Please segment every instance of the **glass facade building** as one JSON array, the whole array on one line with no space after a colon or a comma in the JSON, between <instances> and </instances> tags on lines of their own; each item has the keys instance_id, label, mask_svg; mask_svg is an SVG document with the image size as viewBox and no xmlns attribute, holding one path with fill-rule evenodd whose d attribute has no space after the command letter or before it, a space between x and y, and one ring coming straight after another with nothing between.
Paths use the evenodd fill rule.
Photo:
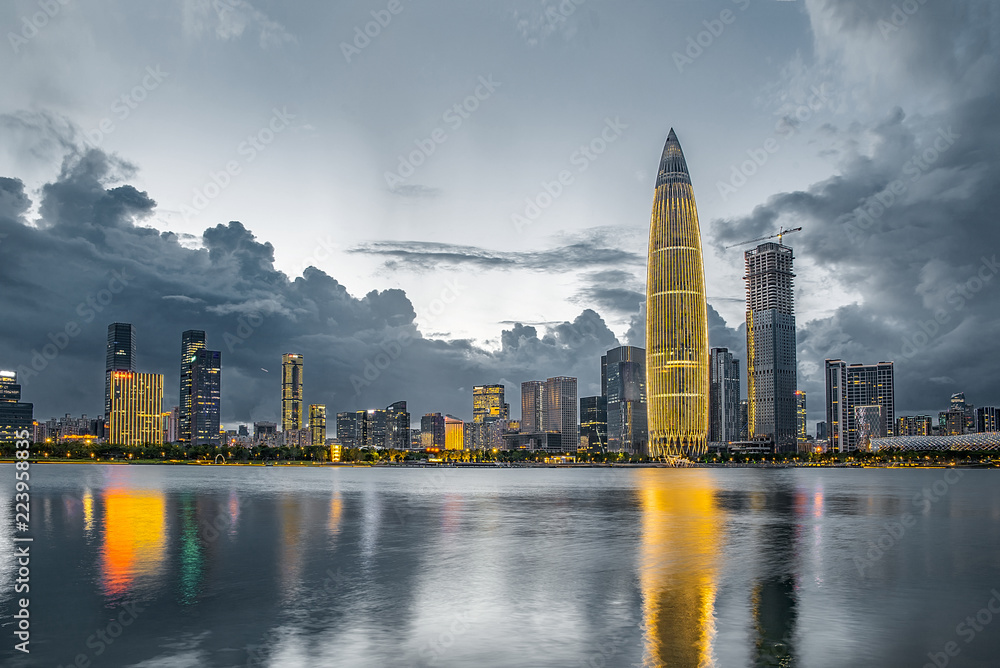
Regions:
<instances>
[{"instance_id":1,"label":"glass facade building","mask_svg":"<svg viewBox=\"0 0 1000 668\"><path fill-rule=\"evenodd\" d=\"M585 438L589 452L607 452L608 437L607 433L608 425L607 398L603 396L580 397L581 447Z\"/></svg>"},{"instance_id":2,"label":"glass facade building","mask_svg":"<svg viewBox=\"0 0 1000 668\"><path fill-rule=\"evenodd\" d=\"M196 445L218 445L221 441L220 427L221 411L221 352L202 349L193 354L191 368L191 386L189 415L190 441Z\"/></svg>"},{"instance_id":3,"label":"glass facade building","mask_svg":"<svg viewBox=\"0 0 1000 668\"><path fill-rule=\"evenodd\" d=\"M651 457L680 456L698 456L707 452L709 386L707 305L700 228L691 180L683 153L675 133L671 128L660 160L650 224L646 295L646 387L648 407L648 450Z\"/></svg>"},{"instance_id":4,"label":"glass facade building","mask_svg":"<svg viewBox=\"0 0 1000 668\"><path fill-rule=\"evenodd\" d=\"M870 439L893 437L895 429L893 362L881 362L875 365L853 364L849 365L844 361L827 359L826 364L826 403L828 442L828 450L836 452L851 452L857 450L861 441L856 408L862 406L880 406L878 431L868 434Z\"/></svg>"},{"instance_id":5,"label":"glass facade building","mask_svg":"<svg viewBox=\"0 0 1000 668\"><path fill-rule=\"evenodd\" d=\"M204 331L198 330L189 330L182 333L181 352L180 386L179 409L178 439L182 442L190 442L192 434L191 423L191 416L193 388L193 375L192 371L196 353L206 348L206 336Z\"/></svg>"},{"instance_id":6,"label":"glass facade building","mask_svg":"<svg viewBox=\"0 0 1000 668\"><path fill-rule=\"evenodd\" d=\"M741 392L739 362L727 348L712 348L710 352L710 392L709 407L710 417L708 441L715 443L727 443L742 440L740 433L741 422L740 397Z\"/></svg>"},{"instance_id":7,"label":"glass facade building","mask_svg":"<svg viewBox=\"0 0 1000 668\"><path fill-rule=\"evenodd\" d=\"M106 368L105 377L106 383L104 419L110 420L111 402L111 373L115 371L135 372L137 350L135 328L130 323L113 323L108 326L106 352Z\"/></svg>"},{"instance_id":8,"label":"glass facade building","mask_svg":"<svg viewBox=\"0 0 1000 668\"><path fill-rule=\"evenodd\" d=\"M18 434L27 430L27 440L33 440L33 404L21 402L21 387L17 382L16 371L0 371L0 443L15 442L18 438Z\"/></svg>"},{"instance_id":9,"label":"glass facade building","mask_svg":"<svg viewBox=\"0 0 1000 668\"><path fill-rule=\"evenodd\" d=\"M326 432L326 405L312 404L309 408L309 419L310 439L312 446L321 446L325 445L327 433Z\"/></svg>"},{"instance_id":10,"label":"glass facade building","mask_svg":"<svg viewBox=\"0 0 1000 668\"><path fill-rule=\"evenodd\" d=\"M299 354L287 353L282 356L282 431L298 430L302 428L303 422L303 356Z\"/></svg>"},{"instance_id":11,"label":"glass facade building","mask_svg":"<svg viewBox=\"0 0 1000 668\"><path fill-rule=\"evenodd\" d=\"M646 350L637 347L623 346L608 351L602 358L602 383L605 388L607 419L607 451L640 454L645 452L648 438L646 388Z\"/></svg>"}]
</instances>

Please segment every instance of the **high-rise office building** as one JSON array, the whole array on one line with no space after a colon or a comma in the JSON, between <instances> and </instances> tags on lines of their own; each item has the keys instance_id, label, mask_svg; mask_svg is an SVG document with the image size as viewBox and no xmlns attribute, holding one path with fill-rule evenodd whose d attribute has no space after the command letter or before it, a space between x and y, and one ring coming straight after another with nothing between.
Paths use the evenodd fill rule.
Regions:
<instances>
[{"instance_id":1,"label":"high-rise office building","mask_svg":"<svg viewBox=\"0 0 1000 668\"><path fill-rule=\"evenodd\" d=\"M827 428L827 423L824 421L817 422L816 435L817 440L826 440L828 435Z\"/></svg>"},{"instance_id":2,"label":"high-rise office building","mask_svg":"<svg viewBox=\"0 0 1000 668\"><path fill-rule=\"evenodd\" d=\"M192 370L197 352L206 348L206 336L204 331L198 330L189 330L182 333L181 350L179 419L179 432L178 439L182 442L190 442L192 437L191 422L191 411L193 392L193 379Z\"/></svg>"},{"instance_id":3,"label":"high-rise office building","mask_svg":"<svg viewBox=\"0 0 1000 668\"><path fill-rule=\"evenodd\" d=\"M218 445L221 441L220 429L221 409L221 352L201 349L194 353L191 366L191 385L189 414L190 442L196 445Z\"/></svg>"},{"instance_id":4,"label":"high-rise office building","mask_svg":"<svg viewBox=\"0 0 1000 668\"><path fill-rule=\"evenodd\" d=\"M805 392L797 390L795 393L796 405L796 415L797 419L796 426L797 445L800 452L806 448L807 438L807 401Z\"/></svg>"},{"instance_id":5,"label":"high-rise office building","mask_svg":"<svg viewBox=\"0 0 1000 668\"><path fill-rule=\"evenodd\" d=\"M855 417L856 441L856 449L863 451L871 451L871 439L879 437L882 427L883 422L882 417L882 405L859 405L854 407Z\"/></svg>"},{"instance_id":6,"label":"high-rise office building","mask_svg":"<svg viewBox=\"0 0 1000 668\"><path fill-rule=\"evenodd\" d=\"M164 412L164 443L174 443L179 442L180 428L180 407L175 405L169 413Z\"/></svg>"},{"instance_id":7,"label":"high-rise office building","mask_svg":"<svg viewBox=\"0 0 1000 668\"><path fill-rule=\"evenodd\" d=\"M326 405L313 404L309 406L309 419L310 439L312 446L324 446L326 442L327 431L326 422Z\"/></svg>"},{"instance_id":8,"label":"high-rise office building","mask_svg":"<svg viewBox=\"0 0 1000 668\"><path fill-rule=\"evenodd\" d=\"M282 431L302 429L303 421L303 356L299 354L287 353L282 356Z\"/></svg>"},{"instance_id":9,"label":"high-rise office building","mask_svg":"<svg viewBox=\"0 0 1000 668\"><path fill-rule=\"evenodd\" d=\"M0 443L14 442L19 439L18 434L27 431L27 439L32 440L34 436L33 404L21 402L21 387L17 382L16 371L0 371Z\"/></svg>"},{"instance_id":10,"label":"high-rise office building","mask_svg":"<svg viewBox=\"0 0 1000 668\"><path fill-rule=\"evenodd\" d=\"M709 382L707 306L700 229L691 180L682 149L672 128L662 152L657 178L650 227L646 292L646 357L648 417L648 451L651 456L697 456L707 452Z\"/></svg>"},{"instance_id":11,"label":"high-rise office building","mask_svg":"<svg viewBox=\"0 0 1000 668\"><path fill-rule=\"evenodd\" d=\"M981 433L996 432L1000 431L1000 410L995 407L980 407L975 409L976 423L976 432Z\"/></svg>"},{"instance_id":12,"label":"high-rise office building","mask_svg":"<svg viewBox=\"0 0 1000 668\"><path fill-rule=\"evenodd\" d=\"M581 446L585 438L587 442L587 449L591 452L607 452L608 440L608 429L607 400L606 396L580 397L580 428Z\"/></svg>"},{"instance_id":13,"label":"high-rise office building","mask_svg":"<svg viewBox=\"0 0 1000 668\"><path fill-rule=\"evenodd\" d=\"M829 451L852 452L859 448L859 437L856 408L860 406L880 406L878 432L870 434L871 438L893 437L895 429L893 362L881 362L874 365L854 364L848 365L845 361L827 359L826 364L826 405Z\"/></svg>"},{"instance_id":14,"label":"high-rise office building","mask_svg":"<svg viewBox=\"0 0 1000 668\"><path fill-rule=\"evenodd\" d=\"M933 421L930 415L916 415L914 416L901 416L897 418L896 423L895 436L931 436L933 433Z\"/></svg>"},{"instance_id":15,"label":"high-rise office building","mask_svg":"<svg viewBox=\"0 0 1000 668\"><path fill-rule=\"evenodd\" d=\"M434 448L441 449L445 449L445 419L443 415L439 413L429 413L422 416L421 421L421 444L424 449Z\"/></svg>"},{"instance_id":16,"label":"high-rise office building","mask_svg":"<svg viewBox=\"0 0 1000 668\"><path fill-rule=\"evenodd\" d=\"M543 431L559 433L561 437L561 450L568 452L577 452L579 444L577 378L559 376L546 379L543 392L545 407L543 425Z\"/></svg>"},{"instance_id":17,"label":"high-rise office building","mask_svg":"<svg viewBox=\"0 0 1000 668\"><path fill-rule=\"evenodd\" d=\"M336 437L344 449L357 447L357 414L354 412L339 412L336 417Z\"/></svg>"},{"instance_id":18,"label":"high-rise office building","mask_svg":"<svg viewBox=\"0 0 1000 668\"><path fill-rule=\"evenodd\" d=\"M409 449L410 443L410 415L407 409L407 401L399 401L389 405L386 409L386 446L392 449L401 450Z\"/></svg>"},{"instance_id":19,"label":"high-rise office building","mask_svg":"<svg viewBox=\"0 0 1000 668\"><path fill-rule=\"evenodd\" d=\"M608 351L602 358L602 384L606 390L607 422L607 451L635 454L645 453L648 438L646 388L646 351L640 347L622 346Z\"/></svg>"},{"instance_id":20,"label":"high-rise office building","mask_svg":"<svg viewBox=\"0 0 1000 668\"><path fill-rule=\"evenodd\" d=\"M105 378L106 382L105 403L105 419L109 419L111 407L111 372L116 371L136 372L136 337L135 328L129 323L113 323L108 326L106 352L106 367Z\"/></svg>"},{"instance_id":21,"label":"high-rise office building","mask_svg":"<svg viewBox=\"0 0 1000 668\"><path fill-rule=\"evenodd\" d=\"M477 450L500 450L503 446L503 435L509 420L509 405L505 401L505 386L501 384L474 386L473 391L473 420L471 424L467 425L468 437L465 444L466 449Z\"/></svg>"},{"instance_id":22,"label":"high-rise office building","mask_svg":"<svg viewBox=\"0 0 1000 668\"><path fill-rule=\"evenodd\" d=\"M797 440L796 393L797 388L796 337L793 292L793 250L779 243L767 242L745 252L746 313L749 417L750 438L756 440L772 440L779 452L794 451Z\"/></svg>"},{"instance_id":23,"label":"high-rise office building","mask_svg":"<svg viewBox=\"0 0 1000 668\"><path fill-rule=\"evenodd\" d=\"M112 371L110 375L111 387L111 403L109 417L109 444L122 446L163 445L163 432L161 423L163 388L163 376L158 374L139 373L126 371Z\"/></svg>"},{"instance_id":24,"label":"high-rise office building","mask_svg":"<svg viewBox=\"0 0 1000 668\"><path fill-rule=\"evenodd\" d=\"M748 441L750 432L749 425L749 399L741 399L739 409L740 413L739 424L739 436L738 440L743 441Z\"/></svg>"},{"instance_id":25,"label":"high-rise office building","mask_svg":"<svg viewBox=\"0 0 1000 668\"><path fill-rule=\"evenodd\" d=\"M709 360L709 430L708 441L715 443L727 443L741 440L741 426L740 395L741 391L739 361L727 348L711 348Z\"/></svg>"},{"instance_id":26,"label":"high-rise office building","mask_svg":"<svg viewBox=\"0 0 1000 668\"><path fill-rule=\"evenodd\" d=\"M544 399L544 381L528 381L521 383L521 433L538 433L543 431L545 406Z\"/></svg>"},{"instance_id":27,"label":"high-rise office building","mask_svg":"<svg viewBox=\"0 0 1000 668\"><path fill-rule=\"evenodd\" d=\"M465 423L460 419L451 415L444 415L445 447L446 450L465 450L464 441Z\"/></svg>"}]
</instances>

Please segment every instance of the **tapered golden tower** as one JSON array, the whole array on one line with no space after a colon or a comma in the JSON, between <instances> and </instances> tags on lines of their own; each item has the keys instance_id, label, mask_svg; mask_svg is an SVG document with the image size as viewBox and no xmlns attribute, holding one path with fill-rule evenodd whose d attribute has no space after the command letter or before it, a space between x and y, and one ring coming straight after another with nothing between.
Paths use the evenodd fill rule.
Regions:
<instances>
[{"instance_id":1,"label":"tapered golden tower","mask_svg":"<svg viewBox=\"0 0 1000 668\"><path fill-rule=\"evenodd\" d=\"M677 456L694 457L707 452L709 380L709 353L704 268L699 223L691 181L683 152L672 128L664 148L659 168L651 219L647 278L646 357L649 454L653 457Z\"/></svg>"}]
</instances>

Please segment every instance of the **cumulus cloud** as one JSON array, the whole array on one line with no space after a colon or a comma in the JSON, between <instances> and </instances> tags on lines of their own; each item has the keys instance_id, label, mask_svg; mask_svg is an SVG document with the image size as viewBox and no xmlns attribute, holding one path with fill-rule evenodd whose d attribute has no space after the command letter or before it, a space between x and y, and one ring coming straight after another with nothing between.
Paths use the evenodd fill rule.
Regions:
<instances>
[{"instance_id":1,"label":"cumulus cloud","mask_svg":"<svg viewBox=\"0 0 1000 668\"><path fill-rule=\"evenodd\" d=\"M0 276L7 287L0 295L0 304L7 316L0 325L0 357L3 366L20 369L26 400L36 404L38 418L66 412L100 413L106 325L119 320L137 326L139 368L166 375L165 407L176 404L179 333L192 328L207 330L209 347L223 351L224 419L228 422L278 418L280 377L260 370L275 367L284 351L304 354L306 401L326 404L331 412L383 405L401 399L408 400L414 416L433 410L469 415L472 385L508 379L514 382L557 375L580 376L582 394L599 392L599 356L618 342L597 312L585 309L576 319L539 328L517 324L502 332L500 350L485 350L465 340L447 341L429 338L417 330L413 305L401 289L373 290L360 297L353 296L333 277L311 266L295 280L274 268L274 247L234 220L204 230L198 248L181 247L177 235L141 226L157 206L149 195L119 181L128 165L95 149L68 155L57 179L41 187L38 221L26 220L33 203L17 178L0 178ZM463 261L475 252L439 248ZM508 387L508 400L517 405L520 387Z\"/></svg>"}]
</instances>

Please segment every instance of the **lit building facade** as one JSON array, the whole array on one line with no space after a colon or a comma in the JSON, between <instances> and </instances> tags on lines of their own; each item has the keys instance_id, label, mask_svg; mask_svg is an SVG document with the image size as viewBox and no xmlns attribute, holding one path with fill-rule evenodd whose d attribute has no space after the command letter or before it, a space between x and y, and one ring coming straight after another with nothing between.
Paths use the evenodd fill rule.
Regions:
<instances>
[{"instance_id":1,"label":"lit building facade","mask_svg":"<svg viewBox=\"0 0 1000 668\"><path fill-rule=\"evenodd\" d=\"M109 417L109 443L122 446L163 445L163 432L161 423L163 388L163 376L159 374L138 373L125 371L114 371L110 374L111 390L111 409Z\"/></svg>"},{"instance_id":2,"label":"lit building facade","mask_svg":"<svg viewBox=\"0 0 1000 668\"><path fill-rule=\"evenodd\" d=\"M410 415L407 409L407 401L398 401L386 407L386 447L398 450L407 450L410 445Z\"/></svg>"},{"instance_id":3,"label":"lit building facade","mask_svg":"<svg viewBox=\"0 0 1000 668\"><path fill-rule=\"evenodd\" d=\"M796 329L793 294L793 250L779 243L767 242L745 253L746 315L749 416L749 438L753 440L772 440L778 452L794 451L797 443L797 419L796 406L797 374Z\"/></svg>"},{"instance_id":4,"label":"lit building facade","mask_svg":"<svg viewBox=\"0 0 1000 668\"><path fill-rule=\"evenodd\" d=\"M637 347L623 346L608 351L602 358L602 384L605 392L607 416L607 451L642 455L645 451L648 439L646 389L646 350Z\"/></svg>"},{"instance_id":5,"label":"lit building facade","mask_svg":"<svg viewBox=\"0 0 1000 668\"><path fill-rule=\"evenodd\" d=\"M878 432L870 435L870 439L893 437L895 429L893 362L881 362L875 365L849 364L842 360L828 360L826 362L826 401L828 449L835 452L851 452L858 449L859 439L856 410L858 406L881 406Z\"/></svg>"},{"instance_id":6,"label":"lit building facade","mask_svg":"<svg viewBox=\"0 0 1000 668\"><path fill-rule=\"evenodd\" d=\"M856 450L871 451L871 439L883 437L882 430L882 405L860 405L854 407L855 416L856 440Z\"/></svg>"},{"instance_id":7,"label":"lit building facade","mask_svg":"<svg viewBox=\"0 0 1000 668\"><path fill-rule=\"evenodd\" d=\"M221 352L202 349L194 353L191 368L191 400L189 412L189 426L191 430L190 442L196 445L218 445L221 440L220 428L221 410Z\"/></svg>"},{"instance_id":8,"label":"lit building facade","mask_svg":"<svg viewBox=\"0 0 1000 668\"><path fill-rule=\"evenodd\" d=\"M646 305L646 396L648 404L648 451L651 457L678 456L700 456L707 451L709 389L707 303L705 293L704 267L699 222L690 176L682 150L675 134L671 128L662 154L657 177L650 227Z\"/></svg>"},{"instance_id":9,"label":"lit building facade","mask_svg":"<svg viewBox=\"0 0 1000 668\"><path fill-rule=\"evenodd\" d=\"M309 406L309 418L310 440L312 446L324 446L326 442L326 405L313 404Z\"/></svg>"},{"instance_id":10,"label":"lit building facade","mask_svg":"<svg viewBox=\"0 0 1000 668\"><path fill-rule=\"evenodd\" d=\"M17 382L16 371L0 371L0 443L15 442L18 438L18 434L27 431L26 439L33 439L34 433L33 404L21 402L21 387Z\"/></svg>"},{"instance_id":11,"label":"lit building facade","mask_svg":"<svg viewBox=\"0 0 1000 668\"><path fill-rule=\"evenodd\" d=\"M196 353L206 348L206 336L204 331L198 330L189 330L182 333L181 350L179 413L179 432L176 440L183 442L190 442L192 437L191 420L191 414L194 388L193 387L193 369Z\"/></svg>"},{"instance_id":12,"label":"lit building facade","mask_svg":"<svg viewBox=\"0 0 1000 668\"><path fill-rule=\"evenodd\" d=\"M108 326L106 352L106 367L105 378L106 382L105 403L105 418L110 420L111 400L111 373L117 371L136 372L136 357L137 353L135 328L131 324L125 323L113 323Z\"/></svg>"},{"instance_id":13,"label":"lit building facade","mask_svg":"<svg viewBox=\"0 0 1000 668\"><path fill-rule=\"evenodd\" d=\"M976 421L976 432L981 433L1000 432L1000 411L995 407L980 407L975 409Z\"/></svg>"},{"instance_id":14,"label":"lit building facade","mask_svg":"<svg viewBox=\"0 0 1000 668\"><path fill-rule=\"evenodd\" d=\"M473 421L466 427L467 435L465 442L466 449L477 450L498 450L504 447L503 437L509 421L509 405L505 401L505 386L501 384L474 386L473 391Z\"/></svg>"},{"instance_id":15,"label":"lit building facade","mask_svg":"<svg viewBox=\"0 0 1000 668\"><path fill-rule=\"evenodd\" d=\"M445 449L446 444L445 423L445 417L440 413L428 413L421 417L421 446L425 449Z\"/></svg>"},{"instance_id":16,"label":"lit building facade","mask_svg":"<svg viewBox=\"0 0 1000 668\"><path fill-rule=\"evenodd\" d=\"M795 393L796 405L796 419L797 417L796 427L797 445L800 452L806 448L807 438L807 397L804 391L797 390Z\"/></svg>"},{"instance_id":17,"label":"lit building facade","mask_svg":"<svg viewBox=\"0 0 1000 668\"><path fill-rule=\"evenodd\" d=\"M727 348L712 348L710 352L709 373L709 412L710 416L708 441L715 443L727 443L743 440L740 433L741 421L740 399L741 387L739 361Z\"/></svg>"},{"instance_id":18,"label":"lit building facade","mask_svg":"<svg viewBox=\"0 0 1000 668\"><path fill-rule=\"evenodd\" d=\"M896 423L895 436L929 436L933 435L933 421L931 416L927 415L917 415L913 416L901 416L897 418Z\"/></svg>"},{"instance_id":19,"label":"lit building facade","mask_svg":"<svg viewBox=\"0 0 1000 668\"><path fill-rule=\"evenodd\" d=\"M444 415L445 445L445 450L464 450L464 422L460 419L451 415Z\"/></svg>"},{"instance_id":20,"label":"lit building facade","mask_svg":"<svg viewBox=\"0 0 1000 668\"><path fill-rule=\"evenodd\" d=\"M287 353L282 356L282 430L297 430L302 428L303 422L303 356L299 354Z\"/></svg>"},{"instance_id":21,"label":"lit building facade","mask_svg":"<svg viewBox=\"0 0 1000 668\"><path fill-rule=\"evenodd\" d=\"M586 448L591 452L607 452L608 437L607 433L608 427L607 400L606 396L580 397L580 417L581 427L580 431L581 447L586 443Z\"/></svg>"}]
</instances>

